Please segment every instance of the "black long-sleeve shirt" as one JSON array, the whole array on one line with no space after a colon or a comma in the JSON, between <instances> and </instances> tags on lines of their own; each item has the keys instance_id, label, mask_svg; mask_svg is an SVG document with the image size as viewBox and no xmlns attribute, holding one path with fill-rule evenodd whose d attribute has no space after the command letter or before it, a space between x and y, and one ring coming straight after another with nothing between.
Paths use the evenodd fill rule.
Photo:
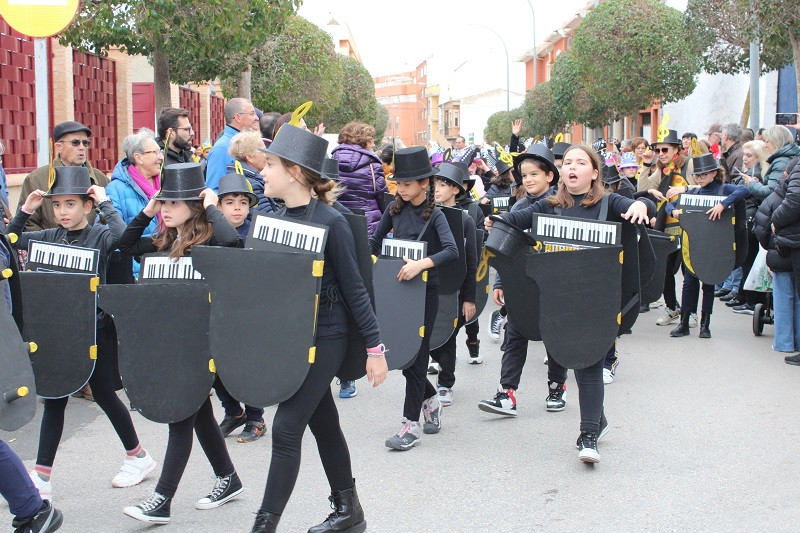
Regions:
<instances>
[{"instance_id":1,"label":"black long-sleeve shirt","mask_svg":"<svg viewBox=\"0 0 800 533\"><path fill-rule=\"evenodd\" d=\"M428 271L428 286L438 286L439 282L437 267L458 259L458 250L445 216L437 207L430 215L430 222L421 240L427 241L428 257L433 261L434 267ZM383 240L390 230L394 229L394 238L410 240L416 240L426 223L421 216L427 202L415 206L409 202L404 207L395 217L397 221L396 226L390 213L393 201L385 211L370 241L371 248L374 255L380 255Z\"/></svg>"},{"instance_id":2,"label":"black long-sleeve shirt","mask_svg":"<svg viewBox=\"0 0 800 533\"><path fill-rule=\"evenodd\" d=\"M153 219L142 211L128 224L118 243L119 250L126 255L137 256L158 252L151 236L142 238L142 235ZM213 229L213 235L209 241L203 244L214 246L236 247L240 241L238 232L227 220L215 206L208 206L205 210L207 218Z\"/></svg>"},{"instance_id":3,"label":"black long-sleeve shirt","mask_svg":"<svg viewBox=\"0 0 800 533\"><path fill-rule=\"evenodd\" d=\"M317 325L317 338L337 338L348 334L348 309L368 348L376 346L380 343L379 326L358 266L355 243L350 226L344 216L334 208L319 201L309 221L329 227L324 254L325 259L323 273ZM292 219L304 219L308 205L286 209L282 216Z\"/></svg>"}]
</instances>

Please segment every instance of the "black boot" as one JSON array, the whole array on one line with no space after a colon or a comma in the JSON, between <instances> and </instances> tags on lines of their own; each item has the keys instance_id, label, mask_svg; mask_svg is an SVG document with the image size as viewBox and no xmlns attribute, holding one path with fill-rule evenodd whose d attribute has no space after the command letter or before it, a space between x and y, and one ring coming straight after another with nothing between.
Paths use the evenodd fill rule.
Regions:
<instances>
[{"instance_id":1,"label":"black boot","mask_svg":"<svg viewBox=\"0 0 800 533\"><path fill-rule=\"evenodd\" d=\"M466 343L468 350L469 355L471 359L479 358L479 351L480 341L476 339L477 340L470 340L468 339Z\"/></svg>"},{"instance_id":2,"label":"black boot","mask_svg":"<svg viewBox=\"0 0 800 533\"><path fill-rule=\"evenodd\" d=\"M699 338L711 338L711 333L709 328L710 320L710 314L701 314L701 317L699 333Z\"/></svg>"},{"instance_id":3,"label":"black boot","mask_svg":"<svg viewBox=\"0 0 800 533\"><path fill-rule=\"evenodd\" d=\"M679 337L686 336L690 334L689 325L689 321L691 313L682 309L681 314L680 321L677 327L670 332L670 337Z\"/></svg>"},{"instance_id":4,"label":"black boot","mask_svg":"<svg viewBox=\"0 0 800 533\"><path fill-rule=\"evenodd\" d=\"M332 491L331 496L329 498L333 511L323 523L309 529L307 533L361 533L366 530L366 523L364 518L364 514L357 495L355 485L352 488L341 491Z\"/></svg>"},{"instance_id":5,"label":"black boot","mask_svg":"<svg viewBox=\"0 0 800 533\"><path fill-rule=\"evenodd\" d=\"M280 520L280 515L268 512L260 509L257 514L255 523L250 533L276 533L278 524Z\"/></svg>"}]
</instances>

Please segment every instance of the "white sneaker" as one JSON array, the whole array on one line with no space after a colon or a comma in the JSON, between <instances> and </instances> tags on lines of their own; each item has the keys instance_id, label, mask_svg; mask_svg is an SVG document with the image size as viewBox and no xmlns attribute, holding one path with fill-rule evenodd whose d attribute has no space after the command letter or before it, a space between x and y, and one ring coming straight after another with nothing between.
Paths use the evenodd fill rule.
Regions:
<instances>
[{"instance_id":1,"label":"white sneaker","mask_svg":"<svg viewBox=\"0 0 800 533\"><path fill-rule=\"evenodd\" d=\"M479 354L475 357L470 357L468 362L470 363L468 364L481 364L483 360L481 355Z\"/></svg>"},{"instance_id":2,"label":"white sneaker","mask_svg":"<svg viewBox=\"0 0 800 533\"><path fill-rule=\"evenodd\" d=\"M427 372L430 375L434 375L439 373L440 369L440 365L436 362L431 359L429 365Z\"/></svg>"},{"instance_id":3,"label":"white sneaker","mask_svg":"<svg viewBox=\"0 0 800 533\"><path fill-rule=\"evenodd\" d=\"M675 310L671 310L665 307L665 308L660 317L657 319L656 324L660 326L665 326L673 323L680 318L680 310L676 308Z\"/></svg>"},{"instance_id":4,"label":"white sneaker","mask_svg":"<svg viewBox=\"0 0 800 533\"><path fill-rule=\"evenodd\" d=\"M438 394L437 394L439 401L443 407L452 405L453 400L452 395L452 389L450 388L439 386L438 389Z\"/></svg>"},{"instance_id":5,"label":"white sneaker","mask_svg":"<svg viewBox=\"0 0 800 533\"><path fill-rule=\"evenodd\" d=\"M40 496L43 500L47 500L52 501L53 493L52 484L50 480L46 481L41 478L35 470L30 472L30 476L33 483L36 488L39 492Z\"/></svg>"},{"instance_id":6,"label":"white sneaker","mask_svg":"<svg viewBox=\"0 0 800 533\"><path fill-rule=\"evenodd\" d=\"M614 379L614 374L611 369L604 368L603 371L603 382L604 384L608 384L613 383Z\"/></svg>"},{"instance_id":7,"label":"white sneaker","mask_svg":"<svg viewBox=\"0 0 800 533\"><path fill-rule=\"evenodd\" d=\"M149 473L153 472L158 465L146 451L144 456L140 458L135 458L126 457L124 462L118 473L112 480L112 486L118 488L125 488L134 486L142 482Z\"/></svg>"},{"instance_id":8,"label":"white sneaker","mask_svg":"<svg viewBox=\"0 0 800 533\"><path fill-rule=\"evenodd\" d=\"M697 327L698 323L698 317L696 313L691 313L690 316L689 320L689 324L688 324L690 328L694 328Z\"/></svg>"}]
</instances>

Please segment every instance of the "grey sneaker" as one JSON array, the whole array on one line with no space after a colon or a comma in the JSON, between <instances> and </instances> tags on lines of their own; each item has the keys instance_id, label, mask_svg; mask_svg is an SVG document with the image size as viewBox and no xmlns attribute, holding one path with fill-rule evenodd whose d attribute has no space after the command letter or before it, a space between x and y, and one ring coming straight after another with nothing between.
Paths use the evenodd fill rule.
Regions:
<instances>
[{"instance_id":1,"label":"grey sneaker","mask_svg":"<svg viewBox=\"0 0 800 533\"><path fill-rule=\"evenodd\" d=\"M453 399L453 395L452 390L453 389L441 386L438 386L437 392L440 403L444 407L452 405Z\"/></svg>"},{"instance_id":2,"label":"grey sneaker","mask_svg":"<svg viewBox=\"0 0 800 533\"><path fill-rule=\"evenodd\" d=\"M434 434L439 432L441 428L441 419L442 405L437 396L434 396L424 401L422 407L422 411L424 419L423 430L424 434Z\"/></svg>"},{"instance_id":3,"label":"grey sneaker","mask_svg":"<svg viewBox=\"0 0 800 533\"><path fill-rule=\"evenodd\" d=\"M697 327L698 323L698 317L696 313L692 313L690 314L689 323L689 328L693 328Z\"/></svg>"},{"instance_id":4,"label":"grey sneaker","mask_svg":"<svg viewBox=\"0 0 800 533\"><path fill-rule=\"evenodd\" d=\"M390 448L401 451L405 451L417 446L421 443L421 434L419 422L410 421L404 418L402 422L402 426L400 430L385 441L385 445Z\"/></svg>"},{"instance_id":5,"label":"grey sneaker","mask_svg":"<svg viewBox=\"0 0 800 533\"><path fill-rule=\"evenodd\" d=\"M656 324L660 326L665 326L669 325L673 323L680 318L680 309L671 310L665 307L665 308L660 317L657 319Z\"/></svg>"}]
</instances>

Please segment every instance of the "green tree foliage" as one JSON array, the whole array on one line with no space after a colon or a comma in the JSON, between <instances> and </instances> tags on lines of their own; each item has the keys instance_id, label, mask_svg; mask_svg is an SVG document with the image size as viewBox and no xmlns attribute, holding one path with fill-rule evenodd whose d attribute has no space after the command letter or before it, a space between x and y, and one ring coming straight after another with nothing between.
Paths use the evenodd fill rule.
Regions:
<instances>
[{"instance_id":1,"label":"green tree foliage","mask_svg":"<svg viewBox=\"0 0 800 533\"><path fill-rule=\"evenodd\" d=\"M377 100L373 100L375 108L375 121L373 124L376 131L376 142L380 141L384 136L388 127L390 116L388 110L382 105L377 102Z\"/></svg>"},{"instance_id":2,"label":"green tree foliage","mask_svg":"<svg viewBox=\"0 0 800 533\"><path fill-rule=\"evenodd\" d=\"M246 68L252 50L280 30L287 19L300 6L300 0L94 0L89 2L83 2L73 24L59 36L60 44L73 46L78 49L101 53L109 47L119 47L131 54L139 54L152 58L155 67L157 100L163 100L165 87L168 95L170 81L177 83L200 82L220 77L237 75Z\"/></svg>"},{"instance_id":3,"label":"green tree foliage","mask_svg":"<svg viewBox=\"0 0 800 533\"><path fill-rule=\"evenodd\" d=\"M348 56L336 55L342 69L342 94L338 105L330 112L325 115L323 119L326 126L326 131L333 133L339 130L348 122L355 121L374 125L377 117L374 82L372 77L365 67L357 60Z\"/></svg>"},{"instance_id":4,"label":"green tree foliage","mask_svg":"<svg viewBox=\"0 0 800 533\"><path fill-rule=\"evenodd\" d=\"M694 90L701 65L693 47L687 38L682 14L658 0L608 0L591 11L577 29L566 63L562 63L565 80L553 86L554 97L561 103L572 93L571 102L565 107L568 119L594 127L602 126L610 120L632 115L655 102L672 102L686 97Z\"/></svg>"},{"instance_id":5,"label":"green tree foliage","mask_svg":"<svg viewBox=\"0 0 800 533\"><path fill-rule=\"evenodd\" d=\"M305 101L313 101L314 105L305 119L308 124L315 124L322 120L338 106L343 94L343 84L342 63L338 60L330 35L313 24L299 16L292 16L288 22L283 32L255 49L252 65L252 84L253 104L265 111L290 112ZM224 83L226 94L230 93L231 83Z\"/></svg>"},{"instance_id":6,"label":"green tree foliage","mask_svg":"<svg viewBox=\"0 0 800 533\"><path fill-rule=\"evenodd\" d=\"M523 127L521 134L525 137L546 136L552 136L564 130L566 126L563 111L557 106L552 93L552 85L550 81L546 81L537 85L528 92L522 107Z\"/></svg>"},{"instance_id":7,"label":"green tree foliage","mask_svg":"<svg viewBox=\"0 0 800 533\"><path fill-rule=\"evenodd\" d=\"M800 3L796 0L689 0L686 12L686 26L693 46L702 57L703 69L710 73L724 73L729 74L749 72L749 43L758 40L759 52L762 73L784 67L793 61L798 75L798 97L800 101Z\"/></svg>"},{"instance_id":8,"label":"green tree foliage","mask_svg":"<svg viewBox=\"0 0 800 533\"><path fill-rule=\"evenodd\" d=\"M510 111L503 111L497 112L490 116L487 121L487 125L484 131L484 138L487 143L492 143L496 142L503 146L509 142L511 134L511 123L517 119L523 118L523 112L521 108L516 108Z\"/></svg>"},{"instance_id":9,"label":"green tree foliage","mask_svg":"<svg viewBox=\"0 0 800 533\"><path fill-rule=\"evenodd\" d=\"M559 55L554 63L551 71L550 90L553 101L564 122L573 123L583 123L590 127L594 127L607 123L610 113L607 109L604 101L594 100L589 93L588 88L580 74L573 49L570 49Z\"/></svg>"}]
</instances>

